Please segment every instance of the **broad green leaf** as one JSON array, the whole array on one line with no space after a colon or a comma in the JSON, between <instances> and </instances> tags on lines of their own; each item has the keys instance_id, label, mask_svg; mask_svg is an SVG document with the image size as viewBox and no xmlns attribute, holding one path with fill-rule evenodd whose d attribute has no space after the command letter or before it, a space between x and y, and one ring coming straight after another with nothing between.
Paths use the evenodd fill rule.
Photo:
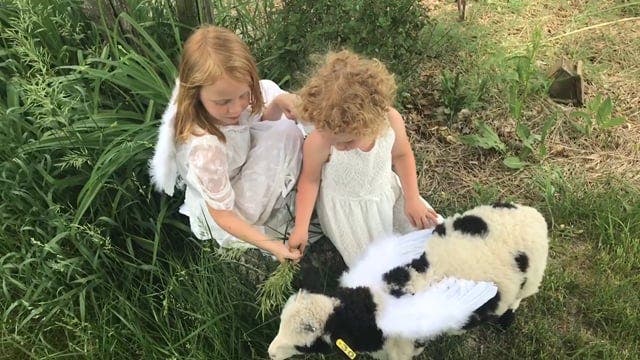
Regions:
<instances>
[{"instance_id":1,"label":"broad green leaf","mask_svg":"<svg viewBox=\"0 0 640 360\"><path fill-rule=\"evenodd\" d=\"M527 163L522 161L520 158L513 156L508 156L503 160L503 164L509 168L514 169L520 169L524 167Z\"/></svg>"},{"instance_id":2,"label":"broad green leaf","mask_svg":"<svg viewBox=\"0 0 640 360\"><path fill-rule=\"evenodd\" d=\"M620 125L624 124L626 121L626 119L622 117L616 117L607 120L601 123L600 124L601 127L605 128L609 128Z\"/></svg>"},{"instance_id":3,"label":"broad green leaf","mask_svg":"<svg viewBox=\"0 0 640 360\"><path fill-rule=\"evenodd\" d=\"M459 138L464 143L468 145L480 147L486 149L493 149L502 152L506 151L506 145L500 140L498 136L493 129L483 122L479 122L477 126L480 134L474 135L464 135Z\"/></svg>"},{"instance_id":4,"label":"broad green leaf","mask_svg":"<svg viewBox=\"0 0 640 360\"><path fill-rule=\"evenodd\" d=\"M599 106L597 111L596 118L599 123L606 121L606 119L609 119L612 113L613 105L612 100L608 96Z\"/></svg>"},{"instance_id":5,"label":"broad green leaf","mask_svg":"<svg viewBox=\"0 0 640 360\"><path fill-rule=\"evenodd\" d=\"M516 133L521 140L526 140L530 137L531 133L529 128L524 124L520 122L516 125Z\"/></svg>"}]
</instances>

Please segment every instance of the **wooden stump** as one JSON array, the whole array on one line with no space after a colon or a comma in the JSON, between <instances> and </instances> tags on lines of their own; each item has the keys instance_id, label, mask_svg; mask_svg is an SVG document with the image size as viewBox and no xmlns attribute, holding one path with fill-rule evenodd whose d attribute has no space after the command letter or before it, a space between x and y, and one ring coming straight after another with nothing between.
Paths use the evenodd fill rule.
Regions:
<instances>
[{"instance_id":1,"label":"wooden stump","mask_svg":"<svg viewBox=\"0 0 640 360\"><path fill-rule=\"evenodd\" d=\"M549 95L554 101L565 104L569 104L575 106L583 106L584 91L583 88L582 60L574 64L565 59L561 59L552 69L549 76L553 80L549 88Z\"/></svg>"}]
</instances>

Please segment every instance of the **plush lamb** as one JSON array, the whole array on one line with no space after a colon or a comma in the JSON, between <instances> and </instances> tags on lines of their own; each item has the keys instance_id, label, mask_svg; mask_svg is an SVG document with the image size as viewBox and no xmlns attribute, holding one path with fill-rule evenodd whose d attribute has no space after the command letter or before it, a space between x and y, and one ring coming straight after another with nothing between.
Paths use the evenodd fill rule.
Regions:
<instances>
[{"instance_id":1,"label":"plush lamb","mask_svg":"<svg viewBox=\"0 0 640 360\"><path fill-rule=\"evenodd\" d=\"M533 208L514 204L498 203L491 206L481 206L449 218L432 230L424 230L380 240L372 244L360 260L343 276L337 294L330 296L302 291L289 298L282 311L279 331L269 347L269 357L274 360L281 360L300 353L332 353L334 344L350 359L360 352L367 353L378 359L404 360L419 354L427 340L444 333L460 332L484 321L493 321L507 327L514 319L514 312L522 299L537 292L546 266L548 248L547 225L541 214Z\"/></svg>"}]
</instances>

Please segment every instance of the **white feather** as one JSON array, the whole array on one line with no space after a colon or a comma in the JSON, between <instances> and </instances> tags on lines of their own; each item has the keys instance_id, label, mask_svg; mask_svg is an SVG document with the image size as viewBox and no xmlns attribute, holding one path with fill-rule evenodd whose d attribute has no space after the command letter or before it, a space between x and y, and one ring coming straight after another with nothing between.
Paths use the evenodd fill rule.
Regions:
<instances>
[{"instance_id":1,"label":"white feather","mask_svg":"<svg viewBox=\"0 0 640 360\"><path fill-rule=\"evenodd\" d=\"M264 101L265 103L265 107L274 100L277 96L287 92L283 90L274 82L266 79L259 80L259 83ZM287 119L283 114L282 119Z\"/></svg>"},{"instance_id":2,"label":"white feather","mask_svg":"<svg viewBox=\"0 0 640 360\"><path fill-rule=\"evenodd\" d=\"M175 137L175 117L177 110L176 100L179 88L179 80L177 80L169 103L163 114L158 139L153 157L149 163L151 180L157 191L163 191L169 195L173 195L178 174L177 173Z\"/></svg>"},{"instance_id":3,"label":"white feather","mask_svg":"<svg viewBox=\"0 0 640 360\"><path fill-rule=\"evenodd\" d=\"M449 277L426 289L413 295L406 295L398 298L385 294L384 308L378 315L377 322L379 327L386 336L394 336L412 339L423 339L430 338L449 331L461 329L475 310L492 298L497 292L497 288L492 282L479 282Z\"/></svg>"},{"instance_id":4,"label":"white feather","mask_svg":"<svg viewBox=\"0 0 640 360\"><path fill-rule=\"evenodd\" d=\"M383 286L382 276L391 269L408 264L413 260L421 256L425 249L425 245L431 236L433 229L424 229L426 230L415 231L401 236L397 235L386 237L373 242L355 264L346 272L341 276L341 286L353 288L361 286L379 290Z\"/></svg>"}]
</instances>

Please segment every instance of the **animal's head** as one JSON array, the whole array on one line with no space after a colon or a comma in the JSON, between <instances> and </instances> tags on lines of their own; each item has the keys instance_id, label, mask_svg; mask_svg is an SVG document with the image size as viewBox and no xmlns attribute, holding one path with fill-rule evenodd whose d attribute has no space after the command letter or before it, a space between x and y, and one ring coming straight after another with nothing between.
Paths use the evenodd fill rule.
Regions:
<instances>
[{"instance_id":1,"label":"animal's head","mask_svg":"<svg viewBox=\"0 0 640 360\"><path fill-rule=\"evenodd\" d=\"M281 320L278 334L272 341L268 349L270 359L275 360L286 359L296 354L309 353L327 353L331 351L331 342L329 335L325 333L325 327L327 320L339 303L338 299L319 294L309 293L302 290L296 294L292 295L284 305L281 315Z\"/></svg>"}]
</instances>

